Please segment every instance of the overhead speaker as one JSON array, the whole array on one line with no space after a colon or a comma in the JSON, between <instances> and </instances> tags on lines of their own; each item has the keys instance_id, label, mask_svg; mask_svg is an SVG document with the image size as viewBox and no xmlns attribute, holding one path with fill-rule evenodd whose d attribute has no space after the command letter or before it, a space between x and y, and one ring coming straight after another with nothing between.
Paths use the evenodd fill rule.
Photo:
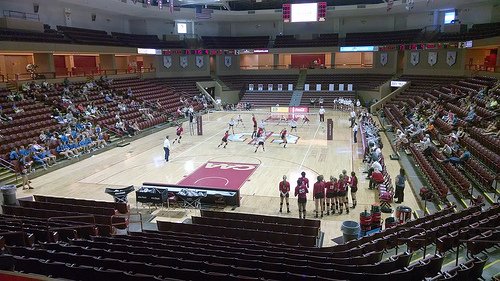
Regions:
<instances>
[{"instance_id":1,"label":"overhead speaker","mask_svg":"<svg viewBox=\"0 0 500 281\"><path fill-rule=\"evenodd\" d=\"M39 4L38 3L34 3L33 6L34 13L38 13L39 11Z\"/></svg>"},{"instance_id":2,"label":"overhead speaker","mask_svg":"<svg viewBox=\"0 0 500 281\"><path fill-rule=\"evenodd\" d=\"M96 14L92 14L91 17L92 21L96 21Z\"/></svg>"}]
</instances>

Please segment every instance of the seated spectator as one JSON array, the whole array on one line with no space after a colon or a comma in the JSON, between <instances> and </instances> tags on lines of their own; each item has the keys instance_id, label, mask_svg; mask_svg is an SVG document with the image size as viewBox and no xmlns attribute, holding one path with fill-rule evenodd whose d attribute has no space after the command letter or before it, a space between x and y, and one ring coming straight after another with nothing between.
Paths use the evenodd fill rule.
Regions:
<instances>
[{"instance_id":1,"label":"seated spectator","mask_svg":"<svg viewBox=\"0 0 500 281\"><path fill-rule=\"evenodd\" d=\"M106 93L105 97L104 98L106 102L112 102L114 101L112 97L109 93Z\"/></svg>"},{"instance_id":2,"label":"seated spectator","mask_svg":"<svg viewBox=\"0 0 500 281\"><path fill-rule=\"evenodd\" d=\"M465 132L463 127L460 126L460 128L459 126L456 133L457 139L458 140L466 136L466 132Z\"/></svg>"},{"instance_id":3,"label":"seated spectator","mask_svg":"<svg viewBox=\"0 0 500 281\"><path fill-rule=\"evenodd\" d=\"M444 144L444 146L440 149L440 153L441 152L447 157L451 157L453 152L451 146L447 145L449 144Z\"/></svg>"},{"instance_id":4,"label":"seated spectator","mask_svg":"<svg viewBox=\"0 0 500 281\"><path fill-rule=\"evenodd\" d=\"M48 136L47 135L44 131L41 131L40 135L39 136L40 141L43 143L45 143L45 140L46 142Z\"/></svg>"},{"instance_id":5,"label":"seated spectator","mask_svg":"<svg viewBox=\"0 0 500 281\"><path fill-rule=\"evenodd\" d=\"M493 96L491 96L488 101L486 105L486 108L490 110L496 110L498 105L498 103L497 99Z\"/></svg>"},{"instance_id":6,"label":"seated spectator","mask_svg":"<svg viewBox=\"0 0 500 281\"><path fill-rule=\"evenodd\" d=\"M35 162L41 165L46 171L47 167L51 167L50 166L48 162L49 158L46 157L43 153L37 152L38 153L33 153L32 157L34 161Z\"/></svg>"},{"instance_id":7,"label":"seated spectator","mask_svg":"<svg viewBox=\"0 0 500 281\"><path fill-rule=\"evenodd\" d=\"M384 177L381 171L375 169L372 173L370 177L369 188L369 189L373 189L375 188L377 184L380 184L384 182Z\"/></svg>"},{"instance_id":8,"label":"seated spectator","mask_svg":"<svg viewBox=\"0 0 500 281\"><path fill-rule=\"evenodd\" d=\"M50 150L45 150L47 149L43 148L41 150L41 154L42 152L44 157L48 159L47 162L48 163L50 163L50 161L53 161L54 166L55 165L57 164L57 160L56 162L57 157L50 152Z\"/></svg>"},{"instance_id":9,"label":"seated spectator","mask_svg":"<svg viewBox=\"0 0 500 281\"><path fill-rule=\"evenodd\" d=\"M467 115L464 119L465 121L470 123L474 121L477 116L475 112L475 110L474 106L471 106L469 111Z\"/></svg>"},{"instance_id":10,"label":"seated spectator","mask_svg":"<svg viewBox=\"0 0 500 281\"><path fill-rule=\"evenodd\" d=\"M12 107L12 108L15 114L21 113L24 112L24 109L17 107L14 103Z\"/></svg>"},{"instance_id":11,"label":"seated spectator","mask_svg":"<svg viewBox=\"0 0 500 281\"><path fill-rule=\"evenodd\" d=\"M430 136L429 134L426 134L423 139L423 140L420 141L421 150L423 151L424 155L429 156L433 153L432 152L433 146L431 141Z\"/></svg>"},{"instance_id":12,"label":"seated spectator","mask_svg":"<svg viewBox=\"0 0 500 281\"><path fill-rule=\"evenodd\" d=\"M11 161L15 160L19 160L21 156L20 157L19 152L17 148L14 148L9 154L9 158Z\"/></svg>"},{"instance_id":13,"label":"seated spectator","mask_svg":"<svg viewBox=\"0 0 500 281\"><path fill-rule=\"evenodd\" d=\"M128 87L127 92L127 96L128 98L132 98L133 94L131 87Z\"/></svg>"},{"instance_id":14,"label":"seated spectator","mask_svg":"<svg viewBox=\"0 0 500 281\"><path fill-rule=\"evenodd\" d=\"M136 121L130 126L137 132L141 131L140 129L137 121Z\"/></svg>"},{"instance_id":15,"label":"seated spectator","mask_svg":"<svg viewBox=\"0 0 500 281\"><path fill-rule=\"evenodd\" d=\"M495 121L497 122L490 122L488 126L484 129L484 133L487 135L495 135L499 129L499 123L500 121Z\"/></svg>"},{"instance_id":16,"label":"seated spectator","mask_svg":"<svg viewBox=\"0 0 500 281\"><path fill-rule=\"evenodd\" d=\"M119 119L115 124L115 128L119 131L125 133L127 133L127 131L124 123Z\"/></svg>"},{"instance_id":17,"label":"seated spectator","mask_svg":"<svg viewBox=\"0 0 500 281\"><path fill-rule=\"evenodd\" d=\"M447 163L449 162L454 165L461 164L465 163L467 161L471 158L471 154L467 149L465 146L463 152L460 157L450 157L443 160L439 159L437 159L437 161L443 163Z\"/></svg>"},{"instance_id":18,"label":"seated spectator","mask_svg":"<svg viewBox=\"0 0 500 281\"><path fill-rule=\"evenodd\" d=\"M7 116L3 111L3 110L0 106L0 120L4 122L8 122L12 120L12 117Z\"/></svg>"}]
</instances>

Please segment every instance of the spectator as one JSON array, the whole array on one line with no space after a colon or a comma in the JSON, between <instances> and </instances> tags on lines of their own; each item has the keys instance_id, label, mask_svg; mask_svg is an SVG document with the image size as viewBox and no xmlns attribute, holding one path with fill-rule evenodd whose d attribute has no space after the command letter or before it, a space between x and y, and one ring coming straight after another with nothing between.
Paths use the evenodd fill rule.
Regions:
<instances>
[{"instance_id":1,"label":"spectator","mask_svg":"<svg viewBox=\"0 0 500 281\"><path fill-rule=\"evenodd\" d=\"M459 157L450 157L444 160L438 159L436 160L442 163L447 163L449 162L453 164L453 165L462 164L466 162L471 158L471 154L470 153L467 149L467 147L464 147L464 150L461 156Z\"/></svg>"},{"instance_id":2,"label":"spectator","mask_svg":"<svg viewBox=\"0 0 500 281\"><path fill-rule=\"evenodd\" d=\"M469 111L467 115L464 119L465 121L470 123L474 121L477 116L475 112L475 110L474 106L471 106Z\"/></svg>"}]
</instances>

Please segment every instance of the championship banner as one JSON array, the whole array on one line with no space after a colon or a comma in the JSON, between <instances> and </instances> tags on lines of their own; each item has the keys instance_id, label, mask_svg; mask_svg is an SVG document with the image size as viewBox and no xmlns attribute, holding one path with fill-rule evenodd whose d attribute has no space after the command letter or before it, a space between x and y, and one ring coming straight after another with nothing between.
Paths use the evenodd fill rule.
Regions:
<instances>
[{"instance_id":1,"label":"championship banner","mask_svg":"<svg viewBox=\"0 0 500 281\"><path fill-rule=\"evenodd\" d=\"M321 91L321 86L322 88L321 84L316 84L316 91Z\"/></svg>"},{"instance_id":2,"label":"championship banner","mask_svg":"<svg viewBox=\"0 0 500 281\"><path fill-rule=\"evenodd\" d=\"M225 56L224 58L224 62L225 66L229 68L232 64L232 57L230 56Z\"/></svg>"},{"instance_id":3,"label":"championship banner","mask_svg":"<svg viewBox=\"0 0 500 281\"><path fill-rule=\"evenodd\" d=\"M254 91L254 84L249 84L248 87L249 92L250 91Z\"/></svg>"},{"instance_id":4,"label":"championship banner","mask_svg":"<svg viewBox=\"0 0 500 281\"><path fill-rule=\"evenodd\" d=\"M410 61L413 66L415 66L419 63L420 57L420 53L418 52L411 52L410 55Z\"/></svg>"},{"instance_id":5,"label":"championship banner","mask_svg":"<svg viewBox=\"0 0 500 281\"><path fill-rule=\"evenodd\" d=\"M195 58L196 66L199 68L203 67L204 63L204 57L202 56L196 56Z\"/></svg>"},{"instance_id":6,"label":"championship banner","mask_svg":"<svg viewBox=\"0 0 500 281\"><path fill-rule=\"evenodd\" d=\"M172 65L172 57L170 56L163 56L163 64L165 68L170 68Z\"/></svg>"},{"instance_id":7,"label":"championship banner","mask_svg":"<svg viewBox=\"0 0 500 281\"><path fill-rule=\"evenodd\" d=\"M385 53L380 53L380 64L384 66L387 64L388 60L388 54L384 52Z\"/></svg>"},{"instance_id":8,"label":"championship banner","mask_svg":"<svg viewBox=\"0 0 500 281\"><path fill-rule=\"evenodd\" d=\"M277 87L278 91L282 91L283 89L283 84L278 84Z\"/></svg>"},{"instance_id":9,"label":"championship banner","mask_svg":"<svg viewBox=\"0 0 500 281\"><path fill-rule=\"evenodd\" d=\"M344 91L344 84L339 84L339 91Z\"/></svg>"},{"instance_id":10,"label":"championship banner","mask_svg":"<svg viewBox=\"0 0 500 281\"><path fill-rule=\"evenodd\" d=\"M273 84L268 84L268 91L273 91Z\"/></svg>"},{"instance_id":11,"label":"championship banner","mask_svg":"<svg viewBox=\"0 0 500 281\"><path fill-rule=\"evenodd\" d=\"M437 52L429 52L428 55L428 62L430 66L432 66L436 64L437 62L438 57L437 56Z\"/></svg>"},{"instance_id":12,"label":"championship banner","mask_svg":"<svg viewBox=\"0 0 500 281\"><path fill-rule=\"evenodd\" d=\"M334 91L334 84L329 84L329 91Z\"/></svg>"},{"instance_id":13,"label":"championship banner","mask_svg":"<svg viewBox=\"0 0 500 281\"><path fill-rule=\"evenodd\" d=\"M182 68L186 68L188 65L188 57L186 56L180 56L180 65Z\"/></svg>"},{"instance_id":14,"label":"championship banner","mask_svg":"<svg viewBox=\"0 0 500 281\"><path fill-rule=\"evenodd\" d=\"M447 54L447 58L446 60L448 65L451 66L455 64L456 62L456 58L457 52L455 51L448 51Z\"/></svg>"},{"instance_id":15,"label":"championship banner","mask_svg":"<svg viewBox=\"0 0 500 281\"><path fill-rule=\"evenodd\" d=\"M310 87L310 85L308 84L304 84L304 91L309 91Z\"/></svg>"}]
</instances>

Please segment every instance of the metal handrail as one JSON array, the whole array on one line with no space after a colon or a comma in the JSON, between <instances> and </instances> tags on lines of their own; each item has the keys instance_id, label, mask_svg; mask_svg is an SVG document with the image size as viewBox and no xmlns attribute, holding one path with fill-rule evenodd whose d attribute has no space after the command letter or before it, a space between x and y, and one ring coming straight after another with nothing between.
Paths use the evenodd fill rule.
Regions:
<instances>
[{"instance_id":1,"label":"metal handrail","mask_svg":"<svg viewBox=\"0 0 500 281\"><path fill-rule=\"evenodd\" d=\"M4 17L19 18L27 20L33 20L40 21L40 18L38 14L32 13L28 13L19 11L7 10L3 10L3 13Z\"/></svg>"}]
</instances>

